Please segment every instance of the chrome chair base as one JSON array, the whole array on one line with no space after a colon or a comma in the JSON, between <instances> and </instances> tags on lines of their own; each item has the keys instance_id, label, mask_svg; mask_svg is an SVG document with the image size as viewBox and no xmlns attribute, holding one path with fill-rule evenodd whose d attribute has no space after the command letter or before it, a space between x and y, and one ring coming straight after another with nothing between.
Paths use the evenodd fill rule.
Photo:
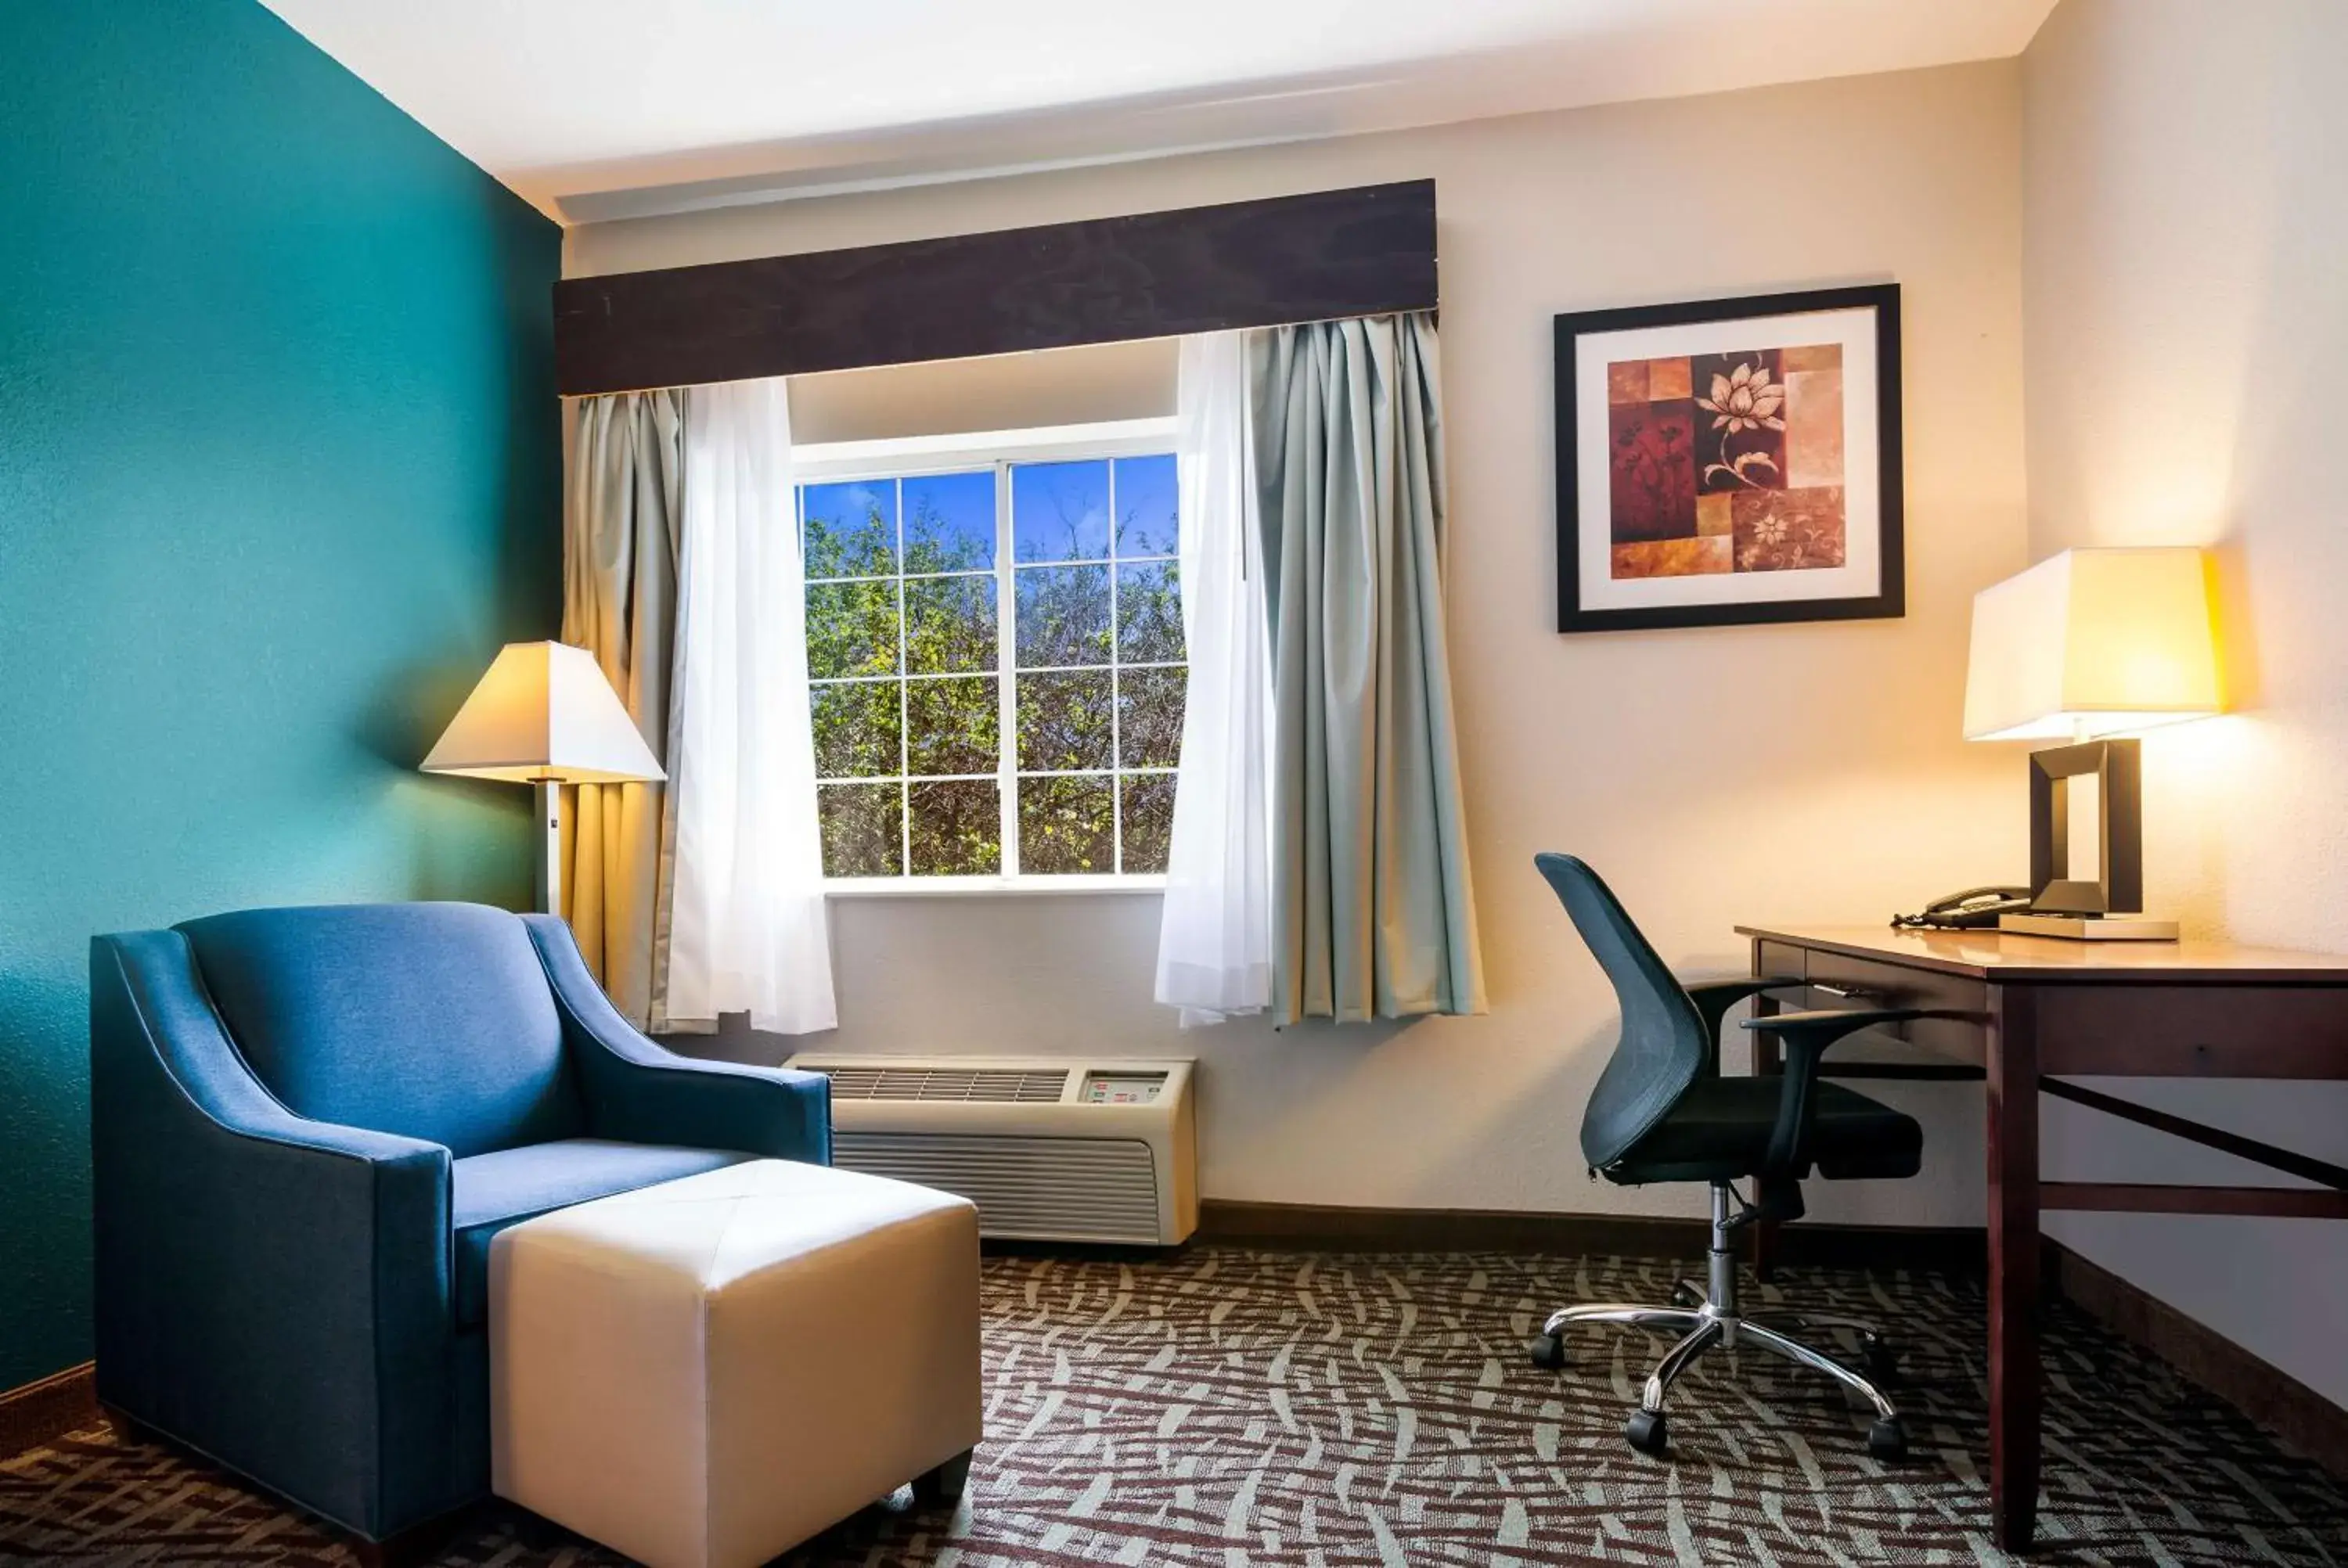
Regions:
<instances>
[{"instance_id":1,"label":"chrome chair base","mask_svg":"<svg viewBox=\"0 0 2348 1568\"><path fill-rule=\"evenodd\" d=\"M1635 1450L1660 1457L1669 1450L1664 1404L1670 1385L1704 1353L1748 1343L1832 1378L1873 1407L1876 1417L1868 1432L1869 1451L1880 1461L1895 1461L1906 1456L1906 1435L1899 1412L1880 1387L1893 1373L1893 1354L1876 1326L1858 1319L1828 1314L1786 1312L1746 1317L1739 1312L1737 1267L1733 1239L1735 1193L1726 1184L1715 1184L1707 1287L1682 1280L1669 1307L1608 1303L1576 1305L1552 1313L1529 1348L1534 1365L1553 1370L1565 1365L1563 1331L1571 1327L1596 1324L1622 1325L1680 1335L1645 1381L1640 1406L1626 1422L1626 1439ZM1796 1337L1797 1334L1841 1329L1859 1337L1867 1370L1865 1375Z\"/></svg>"}]
</instances>

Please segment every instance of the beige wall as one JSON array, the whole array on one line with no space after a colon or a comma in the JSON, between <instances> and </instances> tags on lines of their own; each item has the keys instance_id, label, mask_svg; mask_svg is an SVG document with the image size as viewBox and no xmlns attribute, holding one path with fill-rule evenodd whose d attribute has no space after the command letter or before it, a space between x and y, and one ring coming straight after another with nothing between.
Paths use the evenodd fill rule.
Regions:
<instances>
[{"instance_id":1,"label":"beige wall","mask_svg":"<svg viewBox=\"0 0 2348 1568\"><path fill-rule=\"evenodd\" d=\"M1159 339L1041 352L828 373L791 378L790 403L795 443L822 443L1051 426L1168 415L1175 412L1179 339Z\"/></svg>"},{"instance_id":2,"label":"beige wall","mask_svg":"<svg viewBox=\"0 0 2348 1568\"><path fill-rule=\"evenodd\" d=\"M2235 714L2147 736L2145 759L2147 902L2200 930L2275 946L2348 950L2348 514L2340 387L2348 345L2348 102L2338 78L2348 54L2348 8L2335 0L2065 0L2025 55L2025 298L2030 515L2034 559L2075 544L2216 544ZM2049 1222L2057 1235L2345 1404L2348 1380L2338 1326L2348 1290L2348 1229L2323 1222L2083 1215ZM2348 1086L2168 1083L2105 1087L2334 1161L2348 1161ZM2253 1167L2048 1101L2048 1167L2077 1180L2271 1180Z\"/></svg>"},{"instance_id":3,"label":"beige wall","mask_svg":"<svg viewBox=\"0 0 2348 1568\"><path fill-rule=\"evenodd\" d=\"M1123 166L574 229L570 270L580 274L810 250L1426 176L1439 181L1444 369L1453 489L1448 591L1472 842L1493 1003L1490 1016L1389 1028L1179 1030L1148 999L1157 907L1146 895L843 899L835 904L843 1047L877 1050L1191 1051L1202 1060L1204 1193L1210 1197L1360 1204L1694 1213L1702 1195L1685 1189L1620 1190L1587 1181L1575 1140L1583 1101L1612 1044L1612 1000L1529 860L1540 848L1578 850L1601 866L1673 962L1694 968L1743 968L1734 922L1758 917L1876 921L1952 886L2020 876L2024 857L2021 757L1958 740L1970 596L2024 564L2018 67L2005 62ZM1554 627L1550 317L1560 311L1885 280L1905 287L1910 615L1898 621L1560 637ZM1920 1225L1979 1221L1979 1089L1968 1085L1891 1085L1884 1093L1924 1115L1931 1153L1922 1181L1815 1187L1813 1211L1826 1218Z\"/></svg>"}]
</instances>

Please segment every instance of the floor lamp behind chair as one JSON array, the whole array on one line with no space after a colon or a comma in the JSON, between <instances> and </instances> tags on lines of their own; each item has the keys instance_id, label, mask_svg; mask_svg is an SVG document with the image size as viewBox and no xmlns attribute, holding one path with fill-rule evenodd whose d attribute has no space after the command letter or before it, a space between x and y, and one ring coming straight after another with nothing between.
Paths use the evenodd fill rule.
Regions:
<instances>
[{"instance_id":1,"label":"floor lamp behind chair","mask_svg":"<svg viewBox=\"0 0 2348 1568\"><path fill-rule=\"evenodd\" d=\"M504 646L421 765L424 772L528 783L535 787L541 840L538 854L538 907L544 912L561 914L561 799L563 784L661 781L666 776L592 656L582 650L557 642L530 642Z\"/></svg>"}]
</instances>

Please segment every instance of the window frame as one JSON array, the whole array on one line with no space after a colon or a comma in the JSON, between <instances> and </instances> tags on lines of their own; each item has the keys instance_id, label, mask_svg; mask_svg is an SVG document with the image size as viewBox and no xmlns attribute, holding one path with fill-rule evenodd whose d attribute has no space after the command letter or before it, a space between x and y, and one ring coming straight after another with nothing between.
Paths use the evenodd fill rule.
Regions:
<instances>
[{"instance_id":1,"label":"window frame","mask_svg":"<svg viewBox=\"0 0 2348 1568\"><path fill-rule=\"evenodd\" d=\"M1012 469L1020 465L1169 456L1173 448L1179 422L1170 416L1070 425L796 446L793 454L793 518L804 541L801 494L806 486L909 479L994 469L996 533L992 579L995 585L997 652L991 676L997 682L997 758L995 774L981 776L997 783L1004 861L1017 864L1019 770L1015 681L1023 673L1016 661L1016 559L1013 548ZM829 897L949 896L1152 892L1165 888L1165 873L1004 873L823 878ZM1119 708L1113 697L1110 781L1115 843L1123 855L1124 779L1169 770L1118 768ZM1107 569L1111 586L1110 656L1107 665L1065 668L1118 670L1116 585L1123 559L1116 555L1116 518L1112 510ZM898 583L899 666L893 679L902 693L912 676L904 667L905 580L901 517L897 569L889 579ZM1188 648L1179 665L1150 661L1131 668L1189 668ZM901 704L900 747L911 744ZM911 797L907 797L904 832L910 832ZM1098 776L1102 769L1056 776ZM1179 559L1176 556L1135 558L1143 561ZM911 776L901 773L888 781L901 784Z\"/></svg>"}]
</instances>

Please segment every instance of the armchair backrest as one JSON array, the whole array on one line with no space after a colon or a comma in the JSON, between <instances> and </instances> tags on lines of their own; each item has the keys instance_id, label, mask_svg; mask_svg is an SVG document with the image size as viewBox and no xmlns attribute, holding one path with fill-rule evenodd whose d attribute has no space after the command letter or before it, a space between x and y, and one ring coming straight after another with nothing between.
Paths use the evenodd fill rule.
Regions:
<instances>
[{"instance_id":1,"label":"armchair backrest","mask_svg":"<svg viewBox=\"0 0 2348 1568\"><path fill-rule=\"evenodd\" d=\"M423 903L260 909L211 917L181 924L208 996L252 1071L289 1110L305 1118L415 1137L447 1145L457 1157L578 1134L584 1121L549 981L524 925L510 912L467 903Z\"/></svg>"},{"instance_id":2,"label":"armchair backrest","mask_svg":"<svg viewBox=\"0 0 2348 1568\"><path fill-rule=\"evenodd\" d=\"M1703 1071L1712 1052L1703 1015L1605 883L1586 863L1571 856L1546 853L1536 856L1536 866L1550 883L1617 993L1622 1034L1585 1108L1581 1137L1585 1159L1593 1169L1604 1170L1626 1154L1677 1102Z\"/></svg>"}]
</instances>

